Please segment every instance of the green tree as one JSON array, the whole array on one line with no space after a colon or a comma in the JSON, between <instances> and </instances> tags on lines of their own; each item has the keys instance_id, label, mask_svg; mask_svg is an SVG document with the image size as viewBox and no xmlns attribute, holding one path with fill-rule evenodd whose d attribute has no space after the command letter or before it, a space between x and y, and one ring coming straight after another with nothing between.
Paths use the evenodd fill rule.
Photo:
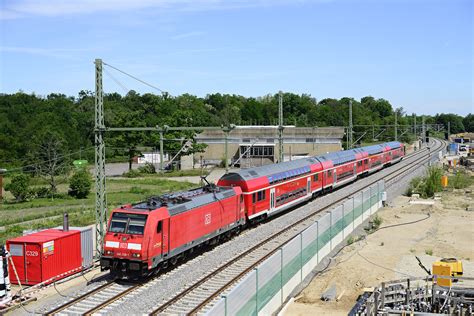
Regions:
<instances>
[{"instance_id":1,"label":"green tree","mask_svg":"<svg viewBox=\"0 0 474 316\"><path fill-rule=\"evenodd\" d=\"M11 192L18 202L25 201L23 200L27 199L30 193L30 178L28 175L24 174L18 174L12 178L11 182L9 183L5 186L5 190Z\"/></svg>"},{"instance_id":2,"label":"green tree","mask_svg":"<svg viewBox=\"0 0 474 316\"><path fill-rule=\"evenodd\" d=\"M91 175L86 169L82 169L74 173L70 180L69 189L68 194L78 199L82 199L87 197L91 190L92 182Z\"/></svg>"},{"instance_id":3,"label":"green tree","mask_svg":"<svg viewBox=\"0 0 474 316\"><path fill-rule=\"evenodd\" d=\"M474 132L474 114L469 114L463 119L463 123L466 132Z\"/></svg>"},{"instance_id":4,"label":"green tree","mask_svg":"<svg viewBox=\"0 0 474 316\"><path fill-rule=\"evenodd\" d=\"M28 156L30 161L34 166L36 173L47 180L51 191L53 194L57 192L57 177L64 174L69 170L69 161L66 149L64 138L56 132L47 131L43 134L38 135L33 142L32 150Z\"/></svg>"},{"instance_id":5,"label":"green tree","mask_svg":"<svg viewBox=\"0 0 474 316\"><path fill-rule=\"evenodd\" d=\"M450 122L450 130L452 134L460 133L465 131L465 128L463 124L463 117L456 114L448 113L450 114L437 114L434 118L436 124L443 124L445 129L447 130L448 128L448 122Z\"/></svg>"}]
</instances>

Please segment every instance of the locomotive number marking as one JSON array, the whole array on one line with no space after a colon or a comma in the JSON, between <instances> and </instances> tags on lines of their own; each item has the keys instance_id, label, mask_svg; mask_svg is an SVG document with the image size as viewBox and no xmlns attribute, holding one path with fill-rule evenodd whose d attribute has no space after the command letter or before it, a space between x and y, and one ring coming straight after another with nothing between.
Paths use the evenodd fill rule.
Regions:
<instances>
[{"instance_id":1,"label":"locomotive number marking","mask_svg":"<svg viewBox=\"0 0 474 316\"><path fill-rule=\"evenodd\" d=\"M34 257L38 256L38 252L36 251L26 251L26 256L30 256Z\"/></svg>"},{"instance_id":2,"label":"locomotive number marking","mask_svg":"<svg viewBox=\"0 0 474 316\"><path fill-rule=\"evenodd\" d=\"M205 225L209 225L211 222L211 214L209 213L210 214L206 214L205 217Z\"/></svg>"}]
</instances>

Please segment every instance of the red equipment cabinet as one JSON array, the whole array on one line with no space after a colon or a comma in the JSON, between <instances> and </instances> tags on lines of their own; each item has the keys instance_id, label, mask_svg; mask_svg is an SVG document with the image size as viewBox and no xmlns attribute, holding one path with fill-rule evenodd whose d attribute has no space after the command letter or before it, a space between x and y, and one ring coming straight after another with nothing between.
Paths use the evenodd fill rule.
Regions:
<instances>
[{"instance_id":1,"label":"red equipment cabinet","mask_svg":"<svg viewBox=\"0 0 474 316\"><path fill-rule=\"evenodd\" d=\"M18 277L14 273L12 265L9 265L9 273L11 277L11 283L18 284L18 278L21 284L30 285L34 285L40 283L50 283L57 280L79 271L82 269L81 243L81 235L79 231L64 231L57 229L50 229L24 236L11 239L6 242L7 248L12 257Z\"/></svg>"}]
</instances>

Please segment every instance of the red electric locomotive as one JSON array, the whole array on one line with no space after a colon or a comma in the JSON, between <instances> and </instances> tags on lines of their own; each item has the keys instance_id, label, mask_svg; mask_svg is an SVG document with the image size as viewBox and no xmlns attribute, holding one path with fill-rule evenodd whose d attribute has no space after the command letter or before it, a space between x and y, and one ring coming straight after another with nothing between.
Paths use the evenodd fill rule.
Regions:
<instances>
[{"instance_id":1,"label":"red electric locomotive","mask_svg":"<svg viewBox=\"0 0 474 316\"><path fill-rule=\"evenodd\" d=\"M132 205L126 205L112 211L109 221L104 243L104 252L101 258L101 266L103 270L110 269L112 274L122 277L126 276L132 278L146 275L153 271L158 271L162 267L166 267L169 263L175 264L178 259L184 256L198 246L215 243L224 235L228 236L239 231L240 227L245 223L244 208L240 187L218 187L211 185L205 187L184 192L151 197L147 201Z\"/></svg>"},{"instance_id":2,"label":"red electric locomotive","mask_svg":"<svg viewBox=\"0 0 474 316\"><path fill-rule=\"evenodd\" d=\"M104 253L101 259L101 269L110 269L113 274L130 277L143 276L171 264L203 244L217 243L219 239L236 233L248 222L255 222L304 202L321 193L346 184L362 176L380 169L387 165L400 161L405 154L404 146L398 141L331 153L324 155L236 171L225 175L218 181L217 186L211 185L198 189L150 198L144 202L133 205L126 205L112 211L104 244Z\"/></svg>"}]
</instances>

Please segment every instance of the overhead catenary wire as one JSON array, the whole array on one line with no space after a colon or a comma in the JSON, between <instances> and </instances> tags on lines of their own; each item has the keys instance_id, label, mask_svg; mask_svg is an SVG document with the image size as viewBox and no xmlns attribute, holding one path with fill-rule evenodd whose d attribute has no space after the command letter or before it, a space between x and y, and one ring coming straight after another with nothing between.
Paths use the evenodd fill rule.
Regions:
<instances>
[{"instance_id":1,"label":"overhead catenary wire","mask_svg":"<svg viewBox=\"0 0 474 316\"><path fill-rule=\"evenodd\" d=\"M167 92L145 81L118 68L107 63L103 62L102 62L103 64L129 77L142 83L143 84L148 86L158 91L163 94Z\"/></svg>"},{"instance_id":2,"label":"overhead catenary wire","mask_svg":"<svg viewBox=\"0 0 474 316\"><path fill-rule=\"evenodd\" d=\"M125 94L126 94L131 90L128 88L117 79L105 68L103 69L106 74L119 86L124 90Z\"/></svg>"}]
</instances>

